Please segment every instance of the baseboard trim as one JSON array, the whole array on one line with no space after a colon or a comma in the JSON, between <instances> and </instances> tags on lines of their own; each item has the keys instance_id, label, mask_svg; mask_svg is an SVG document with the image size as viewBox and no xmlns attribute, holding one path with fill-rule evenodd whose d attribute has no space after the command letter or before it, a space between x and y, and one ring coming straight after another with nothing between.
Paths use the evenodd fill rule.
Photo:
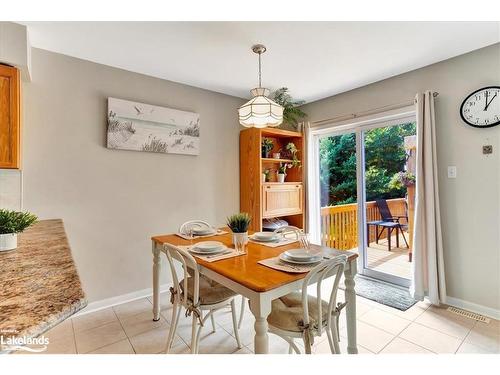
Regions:
<instances>
[{"instance_id":1,"label":"baseboard trim","mask_svg":"<svg viewBox=\"0 0 500 375\"><path fill-rule=\"evenodd\" d=\"M500 320L500 310L495 309L485 306L466 301L453 297L447 296L447 304L449 305L476 313L495 319Z\"/></svg>"},{"instance_id":2,"label":"baseboard trim","mask_svg":"<svg viewBox=\"0 0 500 375\"><path fill-rule=\"evenodd\" d=\"M152 296L152 288L148 288L141 290L117 296L93 302L89 303L86 307L74 315L74 317L82 316L87 314L125 303L147 297ZM169 284L165 284L160 286L160 293L167 291L170 285Z\"/></svg>"}]
</instances>

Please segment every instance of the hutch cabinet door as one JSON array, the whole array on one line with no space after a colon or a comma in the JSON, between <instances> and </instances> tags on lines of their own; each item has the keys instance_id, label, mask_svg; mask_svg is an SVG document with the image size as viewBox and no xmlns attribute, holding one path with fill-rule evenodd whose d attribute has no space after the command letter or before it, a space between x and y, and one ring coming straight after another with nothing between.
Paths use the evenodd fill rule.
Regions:
<instances>
[{"instance_id":1,"label":"hutch cabinet door","mask_svg":"<svg viewBox=\"0 0 500 375\"><path fill-rule=\"evenodd\" d=\"M20 88L19 73L18 69L0 64L0 168L5 168L16 169L20 168Z\"/></svg>"},{"instance_id":2,"label":"hutch cabinet door","mask_svg":"<svg viewBox=\"0 0 500 375\"><path fill-rule=\"evenodd\" d=\"M268 218L280 216L298 214L302 213L303 205L302 183L288 183L283 184L264 184L263 187L262 197L263 201L263 218Z\"/></svg>"}]
</instances>

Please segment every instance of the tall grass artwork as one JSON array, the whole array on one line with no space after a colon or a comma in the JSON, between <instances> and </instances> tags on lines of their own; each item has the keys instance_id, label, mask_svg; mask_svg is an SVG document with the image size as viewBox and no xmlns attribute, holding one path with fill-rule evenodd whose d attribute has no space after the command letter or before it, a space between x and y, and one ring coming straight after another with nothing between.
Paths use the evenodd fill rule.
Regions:
<instances>
[{"instance_id":1,"label":"tall grass artwork","mask_svg":"<svg viewBox=\"0 0 500 375\"><path fill-rule=\"evenodd\" d=\"M163 153L170 153L192 155L198 155L200 134L199 125L199 114L114 98L108 98L108 115L107 148Z\"/></svg>"}]
</instances>

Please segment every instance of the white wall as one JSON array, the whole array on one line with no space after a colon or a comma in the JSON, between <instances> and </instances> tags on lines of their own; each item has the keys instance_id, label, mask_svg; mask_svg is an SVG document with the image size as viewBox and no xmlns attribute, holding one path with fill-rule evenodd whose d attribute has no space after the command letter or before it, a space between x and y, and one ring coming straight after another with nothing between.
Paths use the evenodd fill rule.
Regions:
<instances>
[{"instance_id":1,"label":"white wall","mask_svg":"<svg viewBox=\"0 0 500 375\"><path fill-rule=\"evenodd\" d=\"M347 114L356 113L388 105L412 100L417 92L429 89L440 92L436 102L437 139L440 195L448 295L457 299L499 311L500 305L500 126L487 129L476 129L468 126L460 119L459 108L463 99L471 92L483 86L500 85L500 43L464 55L306 105L304 109L312 122ZM449 165L457 166L457 179L447 179L447 169ZM493 144L493 154L488 156L482 155L482 145Z\"/></svg>"},{"instance_id":2,"label":"white wall","mask_svg":"<svg viewBox=\"0 0 500 375\"><path fill-rule=\"evenodd\" d=\"M93 63L33 48L32 55L33 82L23 85L23 148L24 208L44 218L63 218L78 270L89 301L95 301L151 287L151 235L174 232L180 223L193 218L205 219L214 224L222 224L227 215L239 211L239 165L237 109L244 100L220 94ZM106 149L106 117L108 96L196 112L200 114L201 134L201 150L199 156L170 155Z\"/></svg>"}]
</instances>

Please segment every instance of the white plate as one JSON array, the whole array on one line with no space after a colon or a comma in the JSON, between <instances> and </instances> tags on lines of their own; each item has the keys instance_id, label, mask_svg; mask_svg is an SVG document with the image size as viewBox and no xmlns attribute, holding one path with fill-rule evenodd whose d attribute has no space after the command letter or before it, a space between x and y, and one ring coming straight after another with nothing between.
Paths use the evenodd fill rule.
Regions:
<instances>
[{"instance_id":1,"label":"white plate","mask_svg":"<svg viewBox=\"0 0 500 375\"><path fill-rule=\"evenodd\" d=\"M218 241L203 241L201 242L195 243L193 247L200 251L211 251L219 249L224 247L225 245L222 243Z\"/></svg>"},{"instance_id":2,"label":"white plate","mask_svg":"<svg viewBox=\"0 0 500 375\"><path fill-rule=\"evenodd\" d=\"M211 254L218 254L223 252L227 250L228 248L225 246L220 247L222 248L217 248L213 250L208 251L204 250L201 250L195 247L193 247L188 251L195 254L202 254L206 255Z\"/></svg>"},{"instance_id":3,"label":"white plate","mask_svg":"<svg viewBox=\"0 0 500 375\"><path fill-rule=\"evenodd\" d=\"M299 248L297 249L291 249L284 252L289 258L296 260L309 260L315 258L321 257L321 254L316 253L318 252L308 251L307 249Z\"/></svg>"},{"instance_id":4,"label":"white plate","mask_svg":"<svg viewBox=\"0 0 500 375\"><path fill-rule=\"evenodd\" d=\"M204 235L215 234L217 231L213 228L207 228L203 227L205 228L193 228L192 230L193 234L198 235Z\"/></svg>"},{"instance_id":5,"label":"white plate","mask_svg":"<svg viewBox=\"0 0 500 375\"><path fill-rule=\"evenodd\" d=\"M279 240L279 236L277 236L266 238L259 237L255 236L251 236L250 238L255 241L260 242L277 242Z\"/></svg>"},{"instance_id":6,"label":"white plate","mask_svg":"<svg viewBox=\"0 0 500 375\"><path fill-rule=\"evenodd\" d=\"M276 233L272 232L257 232L253 234L253 236L259 239L268 240L272 239L276 239L278 236Z\"/></svg>"},{"instance_id":7,"label":"white plate","mask_svg":"<svg viewBox=\"0 0 500 375\"><path fill-rule=\"evenodd\" d=\"M280 260L290 263L295 264L299 264L304 265L318 263L323 259L321 258L323 257L319 256L316 258L314 258L306 260L296 260L289 257L284 253L281 253L279 257Z\"/></svg>"}]
</instances>

